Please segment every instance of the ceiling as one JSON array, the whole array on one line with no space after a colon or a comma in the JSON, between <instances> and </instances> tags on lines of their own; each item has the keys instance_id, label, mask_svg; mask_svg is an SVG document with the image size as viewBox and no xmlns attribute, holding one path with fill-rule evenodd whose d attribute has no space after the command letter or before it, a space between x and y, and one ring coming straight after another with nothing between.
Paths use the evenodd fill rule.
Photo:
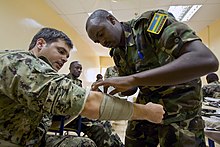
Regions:
<instances>
[{"instance_id":1,"label":"ceiling","mask_svg":"<svg viewBox=\"0 0 220 147\"><path fill-rule=\"evenodd\" d=\"M98 56L108 56L108 49L101 46L101 45L93 43L88 37L85 28L85 23L89 15L87 15L95 10L102 8L113 12L113 15L120 21L126 21L136 17L136 15L139 15L144 12L148 10L157 9L161 9L168 10L169 6L174 5L186 5L199 4L203 5L193 17L186 23L196 31L199 31L220 18L220 0L46 0L49 5L57 12L57 14L73 27L73 29L79 33L83 40L85 40L97 55Z\"/></svg>"}]
</instances>

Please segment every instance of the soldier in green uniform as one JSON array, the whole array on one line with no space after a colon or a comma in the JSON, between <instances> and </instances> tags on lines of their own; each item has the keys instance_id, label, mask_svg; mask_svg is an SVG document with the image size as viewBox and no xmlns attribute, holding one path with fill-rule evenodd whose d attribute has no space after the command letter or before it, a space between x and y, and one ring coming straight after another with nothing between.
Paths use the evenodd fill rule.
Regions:
<instances>
[{"instance_id":1,"label":"soldier in green uniform","mask_svg":"<svg viewBox=\"0 0 220 147\"><path fill-rule=\"evenodd\" d=\"M101 121L93 119L92 120L85 117L78 116L78 117L69 123L66 127L67 128L72 128L78 131L80 131L82 132L95 142L98 147L123 147L123 143L121 142L120 138L112 129L112 127L109 121ZM82 66L79 61L72 61L69 68L70 73L66 76L69 77L71 80L72 78L73 83L81 87L82 87L82 80L78 79L82 72Z\"/></svg>"},{"instance_id":2,"label":"soldier in green uniform","mask_svg":"<svg viewBox=\"0 0 220 147\"><path fill-rule=\"evenodd\" d=\"M73 83L81 87L82 87L82 80L79 79L80 74L81 76L82 70L82 66L79 61L74 61L70 63L69 69L70 73L66 76L69 77L71 80L72 78Z\"/></svg>"},{"instance_id":3,"label":"soldier in green uniform","mask_svg":"<svg viewBox=\"0 0 220 147\"><path fill-rule=\"evenodd\" d=\"M203 86L202 88L203 92L203 96L205 97L220 98L220 84L219 79L217 74L213 73L209 73L206 77L206 80L208 84Z\"/></svg>"},{"instance_id":4,"label":"soldier in green uniform","mask_svg":"<svg viewBox=\"0 0 220 147\"><path fill-rule=\"evenodd\" d=\"M112 77L117 77L118 75L118 71L117 66L112 66L107 68L105 73L104 78L105 79Z\"/></svg>"},{"instance_id":5,"label":"soldier in green uniform","mask_svg":"<svg viewBox=\"0 0 220 147\"><path fill-rule=\"evenodd\" d=\"M73 117L80 115L93 119L98 119L102 120L111 119L120 119L125 120L132 119L149 120L153 122L160 123L162 120L164 111L162 105L150 103L143 105L129 103L102 93L84 89L76 85L68 78L64 75L57 73L68 59L70 50L73 46L71 41L63 32L50 28L42 28L33 38L29 47L29 51L1 51L0 54L0 146L8 146L12 147L23 146L45 146L50 147L89 146L96 146L92 139L69 136L53 136L47 135L47 131L51 124L51 119L53 115L69 115ZM123 114L122 116L114 115L120 110ZM126 109L132 109L127 114Z\"/></svg>"},{"instance_id":6,"label":"soldier in green uniform","mask_svg":"<svg viewBox=\"0 0 220 147\"><path fill-rule=\"evenodd\" d=\"M154 124L148 121L138 120L129 121L128 126L126 131L125 146L131 147L144 146L157 147L157 145L169 147L173 146L178 147L184 146L186 147L205 146L204 131L204 122L200 115L202 100L201 82L200 77L210 72L217 71L219 64L217 59L214 55L201 41L194 31L185 24L176 20L169 12L162 10L158 10L148 11L142 14L139 18L126 22L120 22L111 14L104 10L100 9L93 12L86 21L86 30L90 39L96 43L100 43L104 47L112 48L114 62L118 69L120 77L109 78L99 82L94 87L95 90L98 86L112 86L115 88L110 94L126 91L138 85L140 90L136 103L143 104L150 102L154 102L163 105L166 113L162 124Z\"/></svg>"}]
</instances>

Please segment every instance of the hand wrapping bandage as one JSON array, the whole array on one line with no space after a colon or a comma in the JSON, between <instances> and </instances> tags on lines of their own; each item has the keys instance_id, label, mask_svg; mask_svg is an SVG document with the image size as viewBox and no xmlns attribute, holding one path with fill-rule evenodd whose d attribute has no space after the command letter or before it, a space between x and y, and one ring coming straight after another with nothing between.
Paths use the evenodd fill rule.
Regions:
<instances>
[{"instance_id":1,"label":"hand wrapping bandage","mask_svg":"<svg viewBox=\"0 0 220 147\"><path fill-rule=\"evenodd\" d=\"M121 99L116 97L104 94L104 96L102 102L100 106L100 120L127 120L131 119L131 117L133 113L133 104L130 102L126 100Z\"/></svg>"}]
</instances>

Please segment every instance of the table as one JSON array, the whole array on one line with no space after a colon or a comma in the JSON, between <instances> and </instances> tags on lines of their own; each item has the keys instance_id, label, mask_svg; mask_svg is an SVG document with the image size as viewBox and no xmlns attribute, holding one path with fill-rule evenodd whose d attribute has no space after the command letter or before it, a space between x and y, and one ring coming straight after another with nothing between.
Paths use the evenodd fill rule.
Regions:
<instances>
[{"instance_id":1,"label":"table","mask_svg":"<svg viewBox=\"0 0 220 147\"><path fill-rule=\"evenodd\" d=\"M205 128L204 132L205 130L205 135L208 139L209 147L215 147L215 143L216 143L220 144L220 131L217 130L213 131ZM219 110L220 108L213 107L211 106L207 106L203 105L202 108L203 109L215 110Z\"/></svg>"}]
</instances>

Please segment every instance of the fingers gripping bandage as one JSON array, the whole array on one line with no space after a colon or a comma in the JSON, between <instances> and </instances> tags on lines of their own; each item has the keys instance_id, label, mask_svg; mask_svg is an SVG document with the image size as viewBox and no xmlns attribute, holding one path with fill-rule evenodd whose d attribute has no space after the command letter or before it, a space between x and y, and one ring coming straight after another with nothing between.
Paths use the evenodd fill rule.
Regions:
<instances>
[{"instance_id":1,"label":"fingers gripping bandage","mask_svg":"<svg viewBox=\"0 0 220 147\"><path fill-rule=\"evenodd\" d=\"M100 106L100 120L127 120L131 119L131 117L133 113L133 108L134 110L132 103L126 100L121 99L116 97L104 94L104 97L102 102Z\"/></svg>"}]
</instances>

